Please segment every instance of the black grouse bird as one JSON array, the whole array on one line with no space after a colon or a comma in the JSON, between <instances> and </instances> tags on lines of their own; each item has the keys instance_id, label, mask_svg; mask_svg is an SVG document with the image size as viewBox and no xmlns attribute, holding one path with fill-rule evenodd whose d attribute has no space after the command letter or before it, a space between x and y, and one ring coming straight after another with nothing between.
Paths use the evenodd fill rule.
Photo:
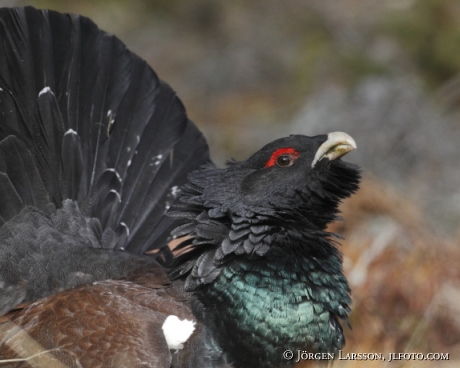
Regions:
<instances>
[{"instance_id":1,"label":"black grouse bird","mask_svg":"<svg viewBox=\"0 0 460 368\"><path fill-rule=\"evenodd\" d=\"M159 79L145 62L125 48L117 38L102 31L87 18L28 8L0 9L0 314L0 367L34 366L61 367L279 367L292 365L296 359L284 359L283 351L335 352L345 344L340 320L347 322L350 300L348 282L342 273L341 254L326 226L337 218L339 202L357 190L360 175L358 168L339 159L356 145L350 136L338 132L312 137L295 135L273 141L243 162L232 162L222 170L209 162L207 144L170 87ZM172 254L166 244L171 236L184 238L169 269L159 264L171 261ZM156 249L156 256L144 255Z\"/></svg>"}]
</instances>

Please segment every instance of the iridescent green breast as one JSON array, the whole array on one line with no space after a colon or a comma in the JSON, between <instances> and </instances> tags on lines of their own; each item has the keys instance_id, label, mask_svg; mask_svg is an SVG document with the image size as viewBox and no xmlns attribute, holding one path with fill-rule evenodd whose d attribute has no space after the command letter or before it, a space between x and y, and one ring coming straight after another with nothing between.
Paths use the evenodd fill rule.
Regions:
<instances>
[{"instance_id":1,"label":"iridescent green breast","mask_svg":"<svg viewBox=\"0 0 460 368\"><path fill-rule=\"evenodd\" d=\"M261 366L267 362L272 362L274 368L288 363L281 354L286 350L306 350L310 352L335 352L343 346L344 340L342 329L338 321L339 317L346 319L350 299L348 293L349 289L345 278L341 272L340 262L336 258L328 260L303 260L288 258L282 254L273 252L270 256L255 260L238 260L224 268L215 282L202 289L199 299L207 308L202 317L209 321L208 326L213 329L220 343L233 355L238 357L237 367ZM327 269L319 265L326 263ZM209 306L214 306L215 313Z\"/></svg>"}]
</instances>

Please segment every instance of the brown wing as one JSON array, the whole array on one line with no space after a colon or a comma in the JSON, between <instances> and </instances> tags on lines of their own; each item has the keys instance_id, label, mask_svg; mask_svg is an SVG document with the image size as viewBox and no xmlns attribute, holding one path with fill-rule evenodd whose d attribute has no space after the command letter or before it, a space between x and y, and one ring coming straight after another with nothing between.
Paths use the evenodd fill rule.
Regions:
<instances>
[{"instance_id":1,"label":"brown wing","mask_svg":"<svg viewBox=\"0 0 460 368\"><path fill-rule=\"evenodd\" d=\"M64 367L169 367L172 358L161 328L166 316L173 314L182 319L194 320L188 305L184 301L185 295L174 290L168 280L159 273L140 277L134 281L103 281L67 290L36 302L29 304L22 309L17 309L0 319L0 359L23 359L19 362L4 363L3 367L31 366Z\"/></svg>"}]
</instances>

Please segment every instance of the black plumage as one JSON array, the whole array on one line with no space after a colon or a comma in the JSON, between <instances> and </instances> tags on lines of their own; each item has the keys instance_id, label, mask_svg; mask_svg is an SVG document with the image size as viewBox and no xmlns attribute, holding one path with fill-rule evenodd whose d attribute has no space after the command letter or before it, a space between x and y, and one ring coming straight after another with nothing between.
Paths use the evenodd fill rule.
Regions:
<instances>
[{"instance_id":1,"label":"black plumage","mask_svg":"<svg viewBox=\"0 0 460 368\"><path fill-rule=\"evenodd\" d=\"M339 159L356 145L349 135L339 132L312 137L294 135L271 142L244 162L232 162L222 170L210 163L205 139L187 116L176 94L150 68L115 37L102 31L87 18L28 8L0 9L0 270L0 314L8 313L0 319L0 358L59 360L68 366L235 367L278 367L293 364L281 355L286 349L316 352L335 352L345 344L340 320L347 321L350 301L348 284L342 272L341 256L331 234L326 231L327 224L337 219L339 203L358 189L359 169ZM166 241L172 237L184 237L168 270L163 266L173 258ZM182 327L167 327L173 315L186 324L191 336L176 336ZM29 339L41 349L29 350ZM147 256L144 252L156 250L156 256ZM28 364L21 361L9 365Z\"/></svg>"},{"instance_id":2,"label":"black plumage","mask_svg":"<svg viewBox=\"0 0 460 368\"><path fill-rule=\"evenodd\" d=\"M183 106L170 87L158 79L146 63L128 50L117 38L99 30L90 20L83 17L25 8L21 9L3 9L1 14L0 35L3 40L0 55L0 166L0 185L2 189L0 215L1 223L8 223L15 216L29 216L30 211L43 211L43 219L53 223L49 229L37 224L41 234L56 230L65 234L70 232L67 222L87 221L79 231L95 238L87 245L106 249L105 259L117 258L113 251L122 248L139 255L150 249L164 247L173 221L164 215L165 209L172 201L171 188L183 183L189 171L208 161L208 150L202 135L187 118ZM23 249L30 240L21 236L2 238L12 244L0 248L0 275L6 286L25 280L28 295L22 301L28 301L80 283L74 277L68 285L58 273L85 272L84 283L94 279L128 276L129 271L119 271L108 263L95 271L89 262L81 271L61 267L69 262L67 252L72 252L76 244L42 244ZM53 258L60 270L49 273L39 263L33 267L35 252L50 251L56 245ZM8 270L26 261L32 268L20 267L14 278ZM3 298L3 312L11 307ZM20 226L34 226L27 223Z\"/></svg>"}]
</instances>

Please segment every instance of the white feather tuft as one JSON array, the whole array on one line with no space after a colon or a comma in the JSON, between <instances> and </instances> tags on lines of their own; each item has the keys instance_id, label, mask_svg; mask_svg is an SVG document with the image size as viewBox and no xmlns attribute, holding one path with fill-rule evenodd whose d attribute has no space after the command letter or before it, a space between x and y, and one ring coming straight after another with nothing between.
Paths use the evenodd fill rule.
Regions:
<instances>
[{"instance_id":1,"label":"white feather tuft","mask_svg":"<svg viewBox=\"0 0 460 368\"><path fill-rule=\"evenodd\" d=\"M46 87L45 87L39 92L38 96L42 96L41 95L49 92L52 93L52 92L49 86Z\"/></svg>"},{"instance_id":2,"label":"white feather tuft","mask_svg":"<svg viewBox=\"0 0 460 368\"><path fill-rule=\"evenodd\" d=\"M170 350L179 350L183 348L183 344L187 341L195 329L195 322L184 319L182 322L176 315L169 315L166 319L162 327L166 341Z\"/></svg>"},{"instance_id":3,"label":"white feather tuft","mask_svg":"<svg viewBox=\"0 0 460 368\"><path fill-rule=\"evenodd\" d=\"M64 135L73 134L73 135L77 135L78 136L77 132L75 130L71 129L67 130L69 131L66 131Z\"/></svg>"}]
</instances>

